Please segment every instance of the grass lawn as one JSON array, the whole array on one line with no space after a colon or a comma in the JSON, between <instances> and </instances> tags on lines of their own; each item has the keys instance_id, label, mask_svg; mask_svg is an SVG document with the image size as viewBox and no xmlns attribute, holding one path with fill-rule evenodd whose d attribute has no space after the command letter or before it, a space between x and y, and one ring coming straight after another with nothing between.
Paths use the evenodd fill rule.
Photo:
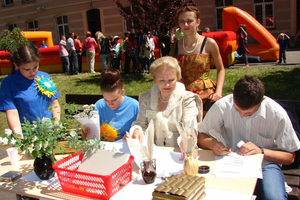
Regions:
<instances>
[{"instance_id":1,"label":"grass lawn","mask_svg":"<svg viewBox=\"0 0 300 200\"><path fill-rule=\"evenodd\" d=\"M265 84L266 90L266 95L275 99L287 99L300 100L300 67L256 67L245 69L240 68L234 69L226 69L226 75L223 90L223 94L224 96L232 93L232 89L238 79L245 75L255 76L261 80ZM76 94L100 94L100 87L101 73L90 74L85 73L75 76L70 76L62 74L50 74L57 87L61 95L59 99L60 104L65 103L65 94L69 93ZM125 82L125 94L130 95L137 95L144 92L149 91L154 84L151 75L145 74L121 74ZM8 128L5 113L0 113L0 136L4 134L4 129ZM216 69L211 69L211 78L216 81ZM3 75L0 77L0 81L7 76Z\"/></svg>"}]
</instances>

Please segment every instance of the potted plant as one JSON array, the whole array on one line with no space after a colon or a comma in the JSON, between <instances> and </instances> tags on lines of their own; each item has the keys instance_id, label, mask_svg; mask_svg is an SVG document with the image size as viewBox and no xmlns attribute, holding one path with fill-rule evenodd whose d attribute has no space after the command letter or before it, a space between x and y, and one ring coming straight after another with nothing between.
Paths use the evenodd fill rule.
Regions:
<instances>
[{"instance_id":1,"label":"potted plant","mask_svg":"<svg viewBox=\"0 0 300 200\"><path fill-rule=\"evenodd\" d=\"M66 140L69 142L65 145L71 148L75 148L76 152L80 150L83 154L92 152L93 150L102 148L103 146L100 140L95 139L89 140L82 140L82 136L78 134L75 130L68 130L67 128L72 120L69 114L67 117L68 120L55 124L55 118L45 118L41 119L37 117L31 124L26 118L22 124L22 132L26 133L22 138L16 134L12 134L12 131L9 129L5 129L5 134L8 135L4 138L0 138L0 144L6 145L11 144L18 148L19 151L25 151L25 154L28 154L35 158L34 163L34 170L36 174L39 178L44 180L50 178L54 176L54 170L51 166L56 162L55 157L55 152L64 153L64 147L57 144L62 140ZM14 128L14 132L18 133L20 131L15 129ZM88 115L89 112L86 111Z\"/></svg>"}]
</instances>

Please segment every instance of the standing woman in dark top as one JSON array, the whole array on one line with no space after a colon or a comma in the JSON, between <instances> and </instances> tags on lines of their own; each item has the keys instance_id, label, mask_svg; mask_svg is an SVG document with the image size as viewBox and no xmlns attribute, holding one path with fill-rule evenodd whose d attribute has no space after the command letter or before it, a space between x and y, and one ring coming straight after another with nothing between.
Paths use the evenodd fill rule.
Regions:
<instances>
[{"instance_id":1,"label":"standing woman in dark top","mask_svg":"<svg viewBox=\"0 0 300 200\"><path fill-rule=\"evenodd\" d=\"M104 36L102 32L98 31L95 35L98 42L98 50L100 59L102 63L102 66L103 70L108 69L108 63L110 60L110 44L109 39L105 36Z\"/></svg>"}]
</instances>

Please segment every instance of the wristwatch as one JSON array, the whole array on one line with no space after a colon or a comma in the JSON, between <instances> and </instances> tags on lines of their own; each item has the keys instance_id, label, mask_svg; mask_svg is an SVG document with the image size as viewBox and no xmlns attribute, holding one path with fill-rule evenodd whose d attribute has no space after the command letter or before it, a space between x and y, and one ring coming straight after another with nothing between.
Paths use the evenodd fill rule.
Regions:
<instances>
[{"instance_id":1,"label":"wristwatch","mask_svg":"<svg viewBox=\"0 0 300 200\"><path fill-rule=\"evenodd\" d=\"M260 150L261 148L261 154L264 154L264 150L261 146Z\"/></svg>"}]
</instances>

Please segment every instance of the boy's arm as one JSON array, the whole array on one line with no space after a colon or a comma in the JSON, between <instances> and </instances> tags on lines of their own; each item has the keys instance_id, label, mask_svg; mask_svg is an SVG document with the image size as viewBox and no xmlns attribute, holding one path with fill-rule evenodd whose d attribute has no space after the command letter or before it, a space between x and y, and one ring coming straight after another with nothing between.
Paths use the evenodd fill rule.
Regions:
<instances>
[{"instance_id":1,"label":"boy's arm","mask_svg":"<svg viewBox=\"0 0 300 200\"><path fill-rule=\"evenodd\" d=\"M200 148L209 149L213 151L214 155L219 156L223 156L228 154L231 153L231 148L227 146L228 147L224 147L224 145L216 140L212 138L211 138L206 134L202 132L198 132L198 141L197 143Z\"/></svg>"},{"instance_id":2,"label":"boy's arm","mask_svg":"<svg viewBox=\"0 0 300 200\"><path fill-rule=\"evenodd\" d=\"M286 34L285 35L285 36L289 41L290 37Z\"/></svg>"}]
</instances>

